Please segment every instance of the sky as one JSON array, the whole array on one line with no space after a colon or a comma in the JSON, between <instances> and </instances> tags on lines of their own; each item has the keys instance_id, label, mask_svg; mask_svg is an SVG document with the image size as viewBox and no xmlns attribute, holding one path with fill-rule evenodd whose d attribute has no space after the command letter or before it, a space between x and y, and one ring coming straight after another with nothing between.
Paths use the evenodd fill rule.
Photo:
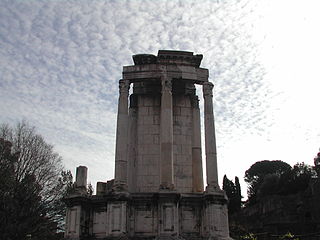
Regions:
<instances>
[{"instance_id":1,"label":"sky","mask_svg":"<svg viewBox=\"0 0 320 240\"><path fill-rule=\"evenodd\" d=\"M246 170L254 163L261 160L282 160L292 165L298 162L313 164L313 159L320 147L320 114L318 110L320 82L319 58L320 54L319 1L313 0L300 1L294 0L214 0L193 1L115 0L0 0L0 122L13 125L24 119L36 128L63 158L64 165L74 173L77 166L84 165L88 167L88 180L95 186L96 182L113 179L118 88L118 81L121 77L123 65L133 65L132 55L143 53L156 55L159 49L191 51L204 56L201 67L209 69L209 81L214 83L214 105L218 158L218 167L220 183L225 173L230 180L237 176L241 179L242 195L246 196L246 186L243 179ZM201 96L199 87L196 92Z\"/></svg>"}]
</instances>

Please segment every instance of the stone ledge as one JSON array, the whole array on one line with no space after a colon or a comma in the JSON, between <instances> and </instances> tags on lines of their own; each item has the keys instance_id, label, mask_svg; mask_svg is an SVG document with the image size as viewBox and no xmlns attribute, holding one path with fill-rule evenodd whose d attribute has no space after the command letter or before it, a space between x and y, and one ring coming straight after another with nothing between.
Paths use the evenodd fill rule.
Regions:
<instances>
[{"instance_id":1,"label":"stone ledge","mask_svg":"<svg viewBox=\"0 0 320 240\"><path fill-rule=\"evenodd\" d=\"M193 52L184 51L166 50L159 50L158 52L158 56L157 56L150 54L141 54L133 55L133 60L135 65L140 65L157 64L157 63L169 65L186 65L195 67L199 67L201 63L203 56L204 55L200 54L194 55Z\"/></svg>"}]
</instances>

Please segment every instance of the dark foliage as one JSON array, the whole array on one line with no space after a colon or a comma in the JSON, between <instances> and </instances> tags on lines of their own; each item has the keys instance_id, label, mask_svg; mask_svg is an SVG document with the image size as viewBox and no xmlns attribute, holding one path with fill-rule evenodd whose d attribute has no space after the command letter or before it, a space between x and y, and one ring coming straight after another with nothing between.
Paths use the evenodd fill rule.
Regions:
<instances>
[{"instance_id":1,"label":"dark foliage","mask_svg":"<svg viewBox=\"0 0 320 240\"><path fill-rule=\"evenodd\" d=\"M248 184L248 194L249 202L251 203L255 203L257 199L258 191L259 189L260 191L261 186L264 181L265 177L270 175L271 174L279 176L291 169L291 166L283 161L277 160L272 161L264 160L265 161L260 161L253 164L245 173L245 180Z\"/></svg>"},{"instance_id":2,"label":"dark foliage","mask_svg":"<svg viewBox=\"0 0 320 240\"><path fill-rule=\"evenodd\" d=\"M235 180L235 210L237 211L241 210L242 201L241 188L239 180L239 179L236 175Z\"/></svg>"},{"instance_id":3,"label":"dark foliage","mask_svg":"<svg viewBox=\"0 0 320 240\"><path fill-rule=\"evenodd\" d=\"M25 239L28 234L33 239L58 239L57 231L62 227L63 223L65 206L61 200L68 192L72 187L72 176L70 171L63 171L61 164L61 159L57 153L53 152L52 146L46 143L41 136L36 134L34 128L29 127L26 123L22 122L13 129L6 125L0 126L0 232L0 239L16 240Z\"/></svg>"},{"instance_id":4,"label":"dark foliage","mask_svg":"<svg viewBox=\"0 0 320 240\"><path fill-rule=\"evenodd\" d=\"M223 190L225 191L228 198L228 210L229 214L232 214L240 210L241 208L241 190L239 180L237 176L235 179L235 183L232 182L234 181L229 180L226 175L224 175L223 182Z\"/></svg>"},{"instance_id":5,"label":"dark foliage","mask_svg":"<svg viewBox=\"0 0 320 240\"><path fill-rule=\"evenodd\" d=\"M316 176L317 175L313 167L304 163L298 163L293 166L293 168L281 175L280 179L279 180L278 193L282 195L296 194L296 193L304 191L309 185L311 178Z\"/></svg>"},{"instance_id":6,"label":"dark foliage","mask_svg":"<svg viewBox=\"0 0 320 240\"><path fill-rule=\"evenodd\" d=\"M268 161L264 160L266 161L257 162L250 167L246 172L245 176L245 180L249 185L248 193L249 199L249 204L253 204L258 201L259 198L277 194L282 195L296 194L296 193L304 191L308 186L311 178L316 175L314 167L307 165L303 163L298 163L292 167L286 163L278 160L276 161Z\"/></svg>"}]
</instances>

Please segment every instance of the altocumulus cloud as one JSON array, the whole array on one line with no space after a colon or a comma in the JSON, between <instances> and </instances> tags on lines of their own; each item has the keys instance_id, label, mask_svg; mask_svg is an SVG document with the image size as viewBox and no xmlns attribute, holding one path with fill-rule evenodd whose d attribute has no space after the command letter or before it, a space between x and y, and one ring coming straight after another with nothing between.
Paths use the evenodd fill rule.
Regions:
<instances>
[{"instance_id":1,"label":"altocumulus cloud","mask_svg":"<svg viewBox=\"0 0 320 240\"><path fill-rule=\"evenodd\" d=\"M275 94L269 87L268 82L263 80L265 70L259 63L258 49L251 33L257 26L260 12L255 12L256 5L255 1L104 1L83 0L79 1L32 1L4 0L0 3L0 79L0 97L1 101L0 118L1 122L15 122L24 118L39 128L40 132L52 143L64 158L66 166L73 170L78 164L88 165L91 182L113 178L113 171L116 113L118 90L118 81L121 77L122 66L132 64L131 55L141 53L151 53L156 54L158 49L172 49L193 51L204 55L202 66L210 69L211 79L215 85L215 106L218 147L220 151L220 174L225 173L234 160L223 157L225 151L229 150L228 144L239 141L241 137L250 134L261 136L271 125L268 102ZM244 172L236 172L241 177Z\"/></svg>"}]
</instances>

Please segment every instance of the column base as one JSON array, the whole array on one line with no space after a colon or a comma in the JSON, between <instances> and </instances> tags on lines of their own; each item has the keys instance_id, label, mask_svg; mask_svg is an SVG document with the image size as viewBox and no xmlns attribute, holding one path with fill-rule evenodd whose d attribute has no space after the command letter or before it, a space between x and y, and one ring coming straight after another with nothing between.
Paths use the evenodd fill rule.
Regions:
<instances>
[{"instance_id":1,"label":"column base","mask_svg":"<svg viewBox=\"0 0 320 240\"><path fill-rule=\"evenodd\" d=\"M112 187L112 191L117 193L120 192L128 192L128 185L126 183L120 182L115 181Z\"/></svg>"},{"instance_id":2,"label":"column base","mask_svg":"<svg viewBox=\"0 0 320 240\"><path fill-rule=\"evenodd\" d=\"M205 192L209 193L222 192L222 190L221 190L219 185L216 183L211 183L207 185L206 188Z\"/></svg>"}]
</instances>

